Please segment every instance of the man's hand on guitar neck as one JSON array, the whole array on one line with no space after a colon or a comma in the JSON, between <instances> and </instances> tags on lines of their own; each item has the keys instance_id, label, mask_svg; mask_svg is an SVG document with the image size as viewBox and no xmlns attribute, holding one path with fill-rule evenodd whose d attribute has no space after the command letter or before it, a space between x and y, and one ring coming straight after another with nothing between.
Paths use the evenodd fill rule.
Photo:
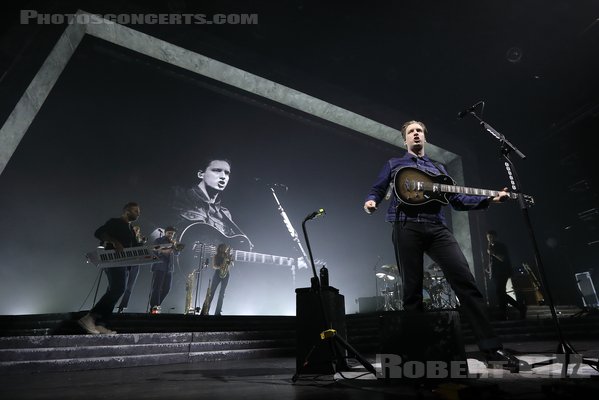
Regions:
<instances>
[{"instance_id":1,"label":"man's hand on guitar neck","mask_svg":"<svg viewBox=\"0 0 599 400\"><path fill-rule=\"evenodd\" d=\"M494 203L500 203L505 201L509 199L508 187L504 187L501 191L498 192L497 196L490 198L491 202Z\"/></svg>"}]
</instances>

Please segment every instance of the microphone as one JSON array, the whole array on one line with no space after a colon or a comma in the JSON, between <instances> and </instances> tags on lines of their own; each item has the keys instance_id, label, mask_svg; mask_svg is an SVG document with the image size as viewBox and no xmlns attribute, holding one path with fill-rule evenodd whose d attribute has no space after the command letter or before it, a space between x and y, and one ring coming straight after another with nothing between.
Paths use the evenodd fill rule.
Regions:
<instances>
[{"instance_id":1,"label":"microphone","mask_svg":"<svg viewBox=\"0 0 599 400\"><path fill-rule=\"evenodd\" d=\"M478 107L479 105L484 104L484 101L479 101L470 107L466 109L459 112L457 116L457 119L461 119Z\"/></svg>"},{"instance_id":2,"label":"microphone","mask_svg":"<svg viewBox=\"0 0 599 400\"><path fill-rule=\"evenodd\" d=\"M257 177L255 177L254 180L256 182L262 183L264 185L268 187L278 187L283 189L286 191L288 191L288 186L284 184L280 183L272 183L263 181L261 178Z\"/></svg>"},{"instance_id":3,"label":"microphone","mask_svg":"<svg viewBox=\"0 0 599 400\"><path fill-rule=\"evenodd\" d=\"M321 216L327 213L325 211L323 208L320 208L320 209L314 212L313 212L306 217L304 221L312 220L313 219Z\"/></svg>"}]
</instances>

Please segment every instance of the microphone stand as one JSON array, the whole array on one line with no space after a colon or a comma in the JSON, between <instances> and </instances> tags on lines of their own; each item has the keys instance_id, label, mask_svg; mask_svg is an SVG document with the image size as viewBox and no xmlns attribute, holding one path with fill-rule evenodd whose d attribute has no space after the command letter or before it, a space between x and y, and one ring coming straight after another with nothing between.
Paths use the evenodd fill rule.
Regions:
<instances>
[{"instance_id":1,"label":"microphone stand","mask_svg":"<svg viewBox=\"0 0 599 400\"><path fill-rule=\"evenodd\" d=\"M531 364L531 368L552 364L556 362L562 362L561 377L568 377L568 366L572 355L580 355L573 348L571 344L565 339L555 307L552 294L549 287L545 269L543 263L528 210L529 206L521 190L522 186L514 165L509 156L512 151L523 160L527 157L517 148L502 134L496 130L475 113L473 109L467 112L474 117L484 129L500 142L500 149L501 155L504 160L504 166L506 170L512 187L512 192L519 193L518 200L519 204L533 249L535 260L541 279L542 284L545 289L546 301L549 306L552 318L559 341L556 354L564 355L563 360L557 359L552 359L545 361ZM596 370L599 366L599 362L588 359L578 357L576 358Z\"/></svg>"},{"instance_id":2,"label":"microphone stand","mask_svg":"<svg viewBox=\"0 0 599 400\"><path fill-rule=\"evenodd\" d=\"M98 282L96 286L93 300L92 305L92 309L96 302L97 296L98 294L101 281L102 277L102 272L103 274L104 269L100 269L98 277Z\"/></svg>"},{"instance_id":3,"label":"microphone stand","mask_svg":"<svg viewBox=\"0 0 599 400\"><path fill-rule=\"evenodd\" d=\"M376 270L378 266L379 262L383 259L379 256L377 256L377 261L374 266L373 269L373 270L375 273L375 309L378 309L377 305L378 301L377 299L379 294L378 283L378 279L379 279L376 275Z\"/></svg>"},{"instance_id":4,"label":"microphone stand","mask_svg":"<svg viewBox=\"0 0 599 400\"><path fill-rule=\"evenodd\" d=\"M277 203L277 208L290 235L292 239L295 243L301 254L306 263L308 263L308 257L299 239L297 231L294 228L286 213L279 200L273 187L269 186L276 203ZM291 267L293 287L295 287L296 268L294 263Z\"/></svg>"},{"instance_id":5,"label":"microphone stand","mask_svg":"<svg viewBox=\"0 0 599 400\"><path fill-rule=\"evenodd\" d=\"M486 261L486 257L481 247L480 251L480 255L482 262L482 272L484 288L484 293L487 307L491 307L490 306L488 287L488 282L490 279L488 271L487 273ZM478 237L481 237L480 227L480 223L477 218L476 230L477 228L477 233ZM489 266L489 272L490 270L490 264Z\"/></svg>"},{"instance_id":6,"label":"microphone stand","mask_svg":"<svg viewBox=\"0 0 599 400\"><path fill-rule=\"evenodd\" d=\"M376 376L376 369L350 345L347 341L337 334L336 330L332 329L332 326L327 315L322 293L322 284L317 274L310 244L305 226L306 222L322 214L312 213L305 218L302 223L302 229L308 250L313 276L311 279L312 285L316 290L318 294L319 301L323 323L324 331L319 334L322 340L328 340L333 361L332 366L336 374L337 370L335 361L340 359L340 354L337 346L344 348L349 354L353 354L356 360L360 362L365 369ZM317 345L314 345L307 355L303 365L304 366L308 365L310 357ZM301 372L301 368L296 371L292 378L292 382L296 382Z\"/></svg>"},{"instance_id":7,"label":"microphone stand","mask_svg":"<svg viewBox=\"0 0 599 400\"><path fill-rule=\"evenodd\" d=\"M196 289L194 301L194 314L198 314L198 296L201 291L202 281L202 276L203 270L207 268L209 264L209 258L205 257L205 248L203 244L202 246L200 261L198 265L198 271L196 279ZM211 290L210 286L208 290Z\"/></svg>"}]
</instances>

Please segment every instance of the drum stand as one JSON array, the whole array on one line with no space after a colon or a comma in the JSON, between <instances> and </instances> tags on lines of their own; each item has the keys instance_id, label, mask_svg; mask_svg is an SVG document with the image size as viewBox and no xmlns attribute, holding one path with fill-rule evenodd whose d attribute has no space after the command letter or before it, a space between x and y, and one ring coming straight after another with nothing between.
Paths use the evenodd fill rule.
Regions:
<instances>
[{"instance_id":1,"label":"drum stand","mask_svg":"<svg viewBox=\"0 0 599 400\"><path fill-rule=\"evenodd\" d=\"M387 277L385 277L384 279L383 277L384 284L384 288L381 292L383 296L384 300L384 304L383 309L385 311L396 311L392 304L392 298L395 292L395 291L390 290Z\"/></svg>"}]
</instances>

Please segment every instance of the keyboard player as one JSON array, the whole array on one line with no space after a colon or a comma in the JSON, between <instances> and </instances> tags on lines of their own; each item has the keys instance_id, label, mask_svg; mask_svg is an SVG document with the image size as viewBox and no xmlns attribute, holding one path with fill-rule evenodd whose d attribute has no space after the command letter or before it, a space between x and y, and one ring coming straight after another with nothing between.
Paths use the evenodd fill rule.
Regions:
<instances>
[{"instance_id":1,"label":"keyboard player","mask_svg":"<svg viewBox=\"0 0 599 400\"><path fill-rule=\"evenodd\" d=\"M111 317L114 307L125 291L127 282L128 270L127 266L122 267L104 268L104 272L107 276L108 280L108 286L106 292L87 314L78 321L79 325L88 333L93 334L115 334L116 332L106 327L105 323ZM103 225L95 231L94 236L100 240L106 249L113 249L120 252L125 248L137 245L136 235L131 224L139 218L140 214L140 208L138 203L130 202L124 206L120 217L110 219Z\"/></svg>"}]
</instances>

